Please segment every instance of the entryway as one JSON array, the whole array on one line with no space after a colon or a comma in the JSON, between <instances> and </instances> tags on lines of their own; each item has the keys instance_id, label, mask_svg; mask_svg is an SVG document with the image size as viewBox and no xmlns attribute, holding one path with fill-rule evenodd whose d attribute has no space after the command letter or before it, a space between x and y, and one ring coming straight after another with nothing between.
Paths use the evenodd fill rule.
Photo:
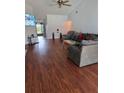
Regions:
<instances>
[{"instance_id":1,"label":"entryway","mask_svg":"<svg viewBox=\"0 0 124 93\"><path fill-rule=\"evenodd\" d=\"M44 34L44 24L40 23L37 23L36 26L37 35L39 36L43 36Z\"/></svg>"}]
</instances>

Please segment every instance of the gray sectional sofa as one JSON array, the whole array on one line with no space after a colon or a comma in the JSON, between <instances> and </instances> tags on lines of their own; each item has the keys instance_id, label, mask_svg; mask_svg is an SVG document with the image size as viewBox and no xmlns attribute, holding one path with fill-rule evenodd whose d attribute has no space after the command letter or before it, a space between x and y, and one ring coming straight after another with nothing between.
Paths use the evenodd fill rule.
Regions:
<instances>
[{"instance_id":1,"label":"gray sectional sofa","mask_svg":"<svg viewBox=\"0 0 124 93\"><path fill-rule=\"evenodd\" d=\"M72 32L68 32L70 33L64 36L64 40L69 40L71 43L71 41L74 42L75 40L75 43L71 44L70 45L67 49L68 53L68 56L72 61L74 63L80 67L96 63L98 62L98 36L97 34L85 33L79 33L78 35L78 33L74 31L70 31Z\"/></svg>"}]
</instances>

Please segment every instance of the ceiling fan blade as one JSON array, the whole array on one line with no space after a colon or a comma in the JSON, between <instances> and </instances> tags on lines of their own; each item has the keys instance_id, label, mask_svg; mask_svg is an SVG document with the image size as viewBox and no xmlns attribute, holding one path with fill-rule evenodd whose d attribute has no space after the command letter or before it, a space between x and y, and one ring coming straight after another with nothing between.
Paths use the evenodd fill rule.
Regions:
<instances>
[{"instance_id":1,"label":"ceiling fan blade","mask_svg":"<svg viewBox=\"0 0 124 93\"><path fill-rule=\"evenodd\" d=\"M62 4L66 6L72 6L69 4Z\"/></svg>"},{"instance_id":2,"label":"ceiling fan blade","mask_svg":"<svg viewBox=\"0 0 124 93\"><path fill-rule=\"evenodd\" d=\"M62 2L65 3L69 2L69 0L68 0L64 1Z\"/></svg>"}]
</instances>

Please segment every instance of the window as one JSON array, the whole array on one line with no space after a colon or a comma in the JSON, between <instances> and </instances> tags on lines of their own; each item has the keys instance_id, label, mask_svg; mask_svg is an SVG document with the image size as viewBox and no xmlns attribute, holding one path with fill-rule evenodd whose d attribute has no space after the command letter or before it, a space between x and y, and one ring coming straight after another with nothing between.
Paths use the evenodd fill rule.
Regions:
<instances>
[{"instance_id":1,"label":"window","mask_svg":"<svg viewBox=\"0 0 124 93\"><path fill-rule=\"evenodd\" d=\"M25 14L25 25L28 26L35 26L35 16L29 14Z\"/></svg>"}]
</instances>

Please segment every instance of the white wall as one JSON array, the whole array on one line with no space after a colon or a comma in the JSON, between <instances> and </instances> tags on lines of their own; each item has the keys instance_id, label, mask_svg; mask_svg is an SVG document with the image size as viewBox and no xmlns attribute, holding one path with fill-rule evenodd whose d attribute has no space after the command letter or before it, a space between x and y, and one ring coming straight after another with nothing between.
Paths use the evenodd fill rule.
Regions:
<instances>
[{"instance_id":1,"label":"white wall","mask_svg":"<svg viewBox=\"0 0 124 93\"><path fill-rule=\"evenodd\" d=\"M60 32L64 34L65 32L66 34L66 28L64 26L65 21L67 20L67 16L65 15L47 15L47 19L46 30L46 36L48 39L52 39L52 35L53 31L55 34L55 38L59 38L60 34ZM57 29L59 29L59 33L57 33Z\"/></svg>"},{"instance_id":2,"label":"white wall","mask_svg":"<svg viewBox=\"0 0 124 93\"><path fill-rule=\"evenodd\" d=\"M34 27L29 26L25 26L25 43L28 44L27 37L31 35L32 34L36 35L37 33L36 32L36 28ZM29 4L25 3L25 13L28 13L33 15L33 10L31 6Z\"/></svg>"},{"instance_id":3,"label":"white wall","mask_svg":"<svg viewBox=\"0 0 124 93\"><path fill-rule=\"evenodd\" d=\"M72 28L77 31L79 32L94 33L98 33L98 0L82 0L82 1L79 6L70 13L68 17L69 20L72 20ZM77 10L77 14L76 12Z\"/></svg>"},{"instance_id":4,"label":"white wall","mask_svg":"<svg viewBox=\"0 0 124 93\"><path fill-rule=\"evenodd\" d=\"M25 12L28 13L33 14L33 10L31 6L32 5L30 5L25 2Z\"/></svg>"}]
</instances>

